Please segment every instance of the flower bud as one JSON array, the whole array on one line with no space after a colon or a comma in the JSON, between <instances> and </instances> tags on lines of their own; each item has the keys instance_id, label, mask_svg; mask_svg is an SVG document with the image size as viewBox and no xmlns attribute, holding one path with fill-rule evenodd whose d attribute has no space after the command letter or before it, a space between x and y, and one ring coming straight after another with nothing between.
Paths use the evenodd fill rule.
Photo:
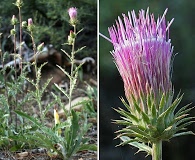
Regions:
<instances>
[{"instance_id":1,"label":"flower bud","mask_svg":"<svg viewBox=\"0 0 195 160\"><path fill-rule=\"evenodd\" d=\"M16 30L15 29L11 29L10 31L10 35L15 35L16 34Z\"/></svg>"},{"instance_id":2,"label":"flower bud","mask_svg":"<svg viewBox=\"0 0 195 160\"><path fill-rule=\"evenodd\" d=\"M29 18L28 21L28 26L27 27L28 31L32 32L34 27L33 23L32 18Z\"/></svg>"},{"instance_id":3,"label":"flower bud","mask_svg":"<svg viewBox=\"0 0 195 160\"><path fill-rule=\"evenodd\" d=\"M27 27L27 22L25 21L22 22L22 27L25 28Z\"/></svg>"},{"instance_id":4,"label":"flower bud","mask_svg":"<svg viewBox=\"0 0 195 160\"><path fill-rule=\"evenodd\" d=\"M11 24L14 25L16 25L18 21L16 17L14 16L16 15L13 15L11 20Z\"/></svg>"},{"instance_id":5,"label":"flower bud","mask_svg":"<svg viewBox=\"0 0 195 160\"><path fill-rule=\"evenodd\" d=\"M70 29L70 33L68 37L68 44L71 45L73 44L75 37L75 33L71 30Z\"/></svg>"},{"instance_id":6,"label":"flower bud","mask_svg":"<svg viewBox=\"0 0 195 160\"><path fill-rule=\"evenodd\" d=\"M77 18L77 8L76 7L72 7L68 9L68 13L70 18L70 24L72 25L76 25L78 21Z\"/></svg>"},{"instance_id":7,"label":"flower bud","mask_svg":"<svg viewBox=\"0 0 195 160\"><path fill-rule=\"evenodd\" d=\"M21 1L23 0L16 0L16 1L15 5L20 8L21 7L22 7L23 2Z\"/></svg>"},{"instance_id":8,"label":"flower bud","mask_svg":"<svg viewBox=\"0 0 195 160\"><path fill-rule=\"evenodd\" d=\"M37 51L40 52L43 50L44 46L44 42L40 44L39 44L37 48Z\"/></svg>"}]
</instances>

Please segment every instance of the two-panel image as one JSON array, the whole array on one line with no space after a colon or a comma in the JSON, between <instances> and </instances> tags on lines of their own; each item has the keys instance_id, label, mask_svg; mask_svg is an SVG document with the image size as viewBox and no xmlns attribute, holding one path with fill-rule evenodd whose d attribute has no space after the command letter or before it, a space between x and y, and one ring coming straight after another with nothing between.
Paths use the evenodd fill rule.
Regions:
<instances>
[{"instance_id":1,"label":"two-panel image","mask_svg":"<svg viewBox=\"0 0 195 160\"><path fill-rule=\"evenodd\" d=\"M193 41L195 33L194 29L193 12L195 8L195 3L183 0L135 1L124 0L118 1L98 0L1 0L0 5L0 131L0 160L193 160L195 141L195 111L194 107L195 101L195 58Z\"/></svg>"}]
</instances>

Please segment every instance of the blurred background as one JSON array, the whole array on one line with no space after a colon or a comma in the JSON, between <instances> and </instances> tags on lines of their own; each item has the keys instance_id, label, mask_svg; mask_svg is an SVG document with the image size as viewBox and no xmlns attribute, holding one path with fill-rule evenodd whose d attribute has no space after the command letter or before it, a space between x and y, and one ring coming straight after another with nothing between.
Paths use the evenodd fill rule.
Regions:
<instances>
[{"instance_id":1,"label":"blurred background","mask_svg":"<svg viewBox=\"0 0 195 160\"><path fill-rule=\"evenodd\" d=\"M78 34L80 34L77 39L77 47L79 48L83 46L87 46L82 52L82 54L77 54L76 58L80 59L87 56L90 56L96 59L97 51L97 0L23 0L23 5L21 9L22 21L26 21L31 17L36 27L34 33L35 43L39 44L44 41L45 46L52 44L53 48L54 48L60 52L62 48L69 52L70 50L68 46L62 46L67 40L70 31L69 16L67 11L71 7L76 7L78 11L78 18L80 23L77 28L78 31L82 29L84 30ZM2 52L10 52L10 48L14 46L13 45L10 38L8 38L11 28L12 30L11 21L12 15L15 15L18 19L18 8L14 4L17 0L0 0L0 33L3 33L1 37L2 48ZM27 33L23 31L23 39L27 44L28 46L32 48L31 44L31 40ZM18 26L16 29L18 30Z\"/></svg>"},{"instance_id":2,"label":"blurred background","mask_svg":"<svg viewBox=\"0 0 195 160\"><path fill-rule=\"evenodd\" d=\"M166 20L169 21L173 18L175 19L170 29L170 37L172 41L172 45L174 46L174 54L178 53L174 61L172 80L176 94L180 91L185 94L182 102L179 107L192 102L191 106L195 105L195 47L194 43L195 37L195 23L194 19L195 1L193 0L145 0L144 1L138 0L111 0L113 1L105 0L100 0L99 7L100 32L108 37L108 28L115 23L115 19L123 13L133 10L137 12L141 9L145 9L150 8L150 12L154 13L156 17L163 14L164 10L168 7L168 12L166 16ZM113 108L123 107L119 97L124 97L123 84L122 80L114 64L110 51L113 50L111 43L100 37L100 66L100 87L100 118L99 116L100 124L100 130L99 134L100 140L100 160L139 160L143 159L150 160L150 156L145 158L146 154L142 153L134 154L138 151L136 148L129 146L119 147L115 147L119 142L119 140L114 140L115 135L114 132L119 129L119 126L112 124L112 119L119 119L119 115L114 112ZM190 135L188 136L179 137L171 139L169 142L163 142L163 160L191 160L193 159L195 144L195 136ZM195 133L195 123L187 128ZM195 109L189 113L195 117Z\"/></svg>"}]
</instances>

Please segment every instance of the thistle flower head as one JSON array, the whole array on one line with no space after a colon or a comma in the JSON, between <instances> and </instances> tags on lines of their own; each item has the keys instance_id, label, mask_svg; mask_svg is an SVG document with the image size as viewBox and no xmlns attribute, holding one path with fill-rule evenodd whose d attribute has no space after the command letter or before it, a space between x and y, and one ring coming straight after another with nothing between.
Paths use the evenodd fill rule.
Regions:
<instances>
[{"instance_id":1,"label":"thistle flower head","mask_svg":"<svg viewBox=\"0 0 195 160\"><path fill-rule=\"evenodd\" d=\"M184 106L183 108L176 112L176 109L182 99L182 96L177 96L175 100L173 100L173 90L171 80L172 57L173 51L169 37L169 28L173 20L166 24L165 17L167 10L165 10L164 14L156 20L155 19L153 14L149 14L149 11L140 10L137 17L134 11L133 11L127 15L123 14L123 20L119 17L115 25L114 25L108 29L111 37L111 41L114 47L112 54L117 67L123 80L125 93L128 102L127 104L123 98L122 101L127 109L127 111L121 108L115 109L121 116L122 120L115 120L116 123L125 126L120 130L116 132L120 134L116 137L121 139L123 144L129 144L138 147L140 150L145 151L151 154L151 144L152 144L160 140L168 140L173 137L190 134L194 134L190 131L185 132L185 127L191 124L194 117L187 117L189 112L192 108L187 108L189 105Z\"/></svg>"},{"instance_id":2,"label":"thistle flower head","mask_svg":"<svg viewBox=\"0 0 195 160\"><path fill-rule=\"evenodd\" d=\"M72 7L68 9L68 14L69 12L70 19L76 19L77 17L77 11L76 7Z\"/></svg>"},{"instance_id":3,"label":"thistle flower head","mask_svg":"<svg viewBox=\"0 0 195 160\"><path fill-rule=\"evenodd\" d=\"M68 9L68 13L70 18L70 24L72 25L76 25L77 21L77 8L76 7L72 7Z\"/></svg>"},{"instance_id":4,"label":"thistle flower head","mask_svg":"<svg viewBox=\"0 0 195 160\"><path fill-rule=\"evenodd\" d=\"M44 46L44 42L42 42L42 43L38 45L37 50L39 52L41 52L43 50Z\"/></svg>"},{"instance_id":5,"label":"thistle flower head","mask_svg":"<svg viewBox=\"0 0 195 160\"><path fill-rule=\"evenodd\" d=\"M28 26L27 27L28 31L32 32L34 28L33 22L32 18L29 18L28 21Z\"/></svg>"},{"instance_id":6,"label":"thistle flower head","mask_svg":"<svg viewBox=\"0 0 195 160\"><path fill-rule=\"evenodd\" d=\"M171 76L170 72L171 66L171 59L173 51L169 37L168 33L170 25L172 21L166 25L165 18L166 10L162 17L159 17L156 22L153 14L149 15L149 9L145 14L145 10L140 10L138 18L134 11L128 13L128 15L123 14L123 23L120 17L116 22L116 26L109 27L110 36L114 47L114 51L112 52L115 62L120 73L124 83L125 93L128 100L129 100L132 94L136 98L142 95L147 95L151 90L156 97L159 93L159 91L167 93L171 90Z\"/></svg>"},{"instance_id":7,"label":"thistle flower head","mask_svg":"<svg viewBox=\"0 0 195 160\"><path fill-rule=\"evenodd\" d=\"M11 20L11 24L14 25L15 25L19 22L18 21L15 15L13 15Z\"/></svg>"}]
</instances>

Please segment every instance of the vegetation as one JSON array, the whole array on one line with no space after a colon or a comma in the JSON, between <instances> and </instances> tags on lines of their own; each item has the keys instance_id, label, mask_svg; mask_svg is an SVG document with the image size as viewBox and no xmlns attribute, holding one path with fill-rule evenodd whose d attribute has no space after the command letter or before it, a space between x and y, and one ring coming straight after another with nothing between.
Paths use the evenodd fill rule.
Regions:
<instances>
[{"instance_id":1,"label":"vegetation","mask_svg":"<svg viewBox=\"0 0 195 160\"><path fill-rule=\"evenodd\" d=\"M72 103L73 99L73 94L77 87L79 73L84 63L84 61L77 65L75 58L77 53L84 53L80 57L90 56L95 57L96 45L96 35L90 31L91 25L82 23L82 20L91 8L95 7L95 2L81 1L70 1L65 5L60 0L58 4L57 1L26 1L18 0L13 4L9 5L6 1L2 1L2 5L5 9L0 15L2 16L1 27L1 52L0 89L0 117L1 122L0 127L0 152L6 151L13 152L23 149L30 149L43 147L46 151L47 155L52 158L71 159L73 155L80 151L87 150L96 151L97 147L95 143L90 143L90 138L86 136L89 129L92 124L88 122L88 118L96 118L96 113L93 101L96 101L96 89L86 84L88 99L79 101L75 104ZM45 82L41 81L42 77L42 71L48 62L43 63L39 66L37 63L41 54L45 54L44 50L44 44L52 43L57 49L64 44L65 46L62 53L67 59L70 64L70 72L66 70L63 66L57 65L59 69L69 80L69 87L67 90L56 83L54 87L49 90L48 88L53 78L48 78ZM78 17L76 16L76 23L72 23L70 13L68 14L68 9L73 4L77 5ZM90 37L92 42L90 48L84 46L85 36ZM29 52L24 52L25 45L29 45L32 50L32 54ZM52 116L51 125L48 124L48 119L47 114L51 113L53 111ZM75 111L74 106L81 105L84 107L79 112ZM64 96L67 100L66 103L69 102L69 109L65 108ZM12 7L13 17L9 19L11 13L7 14ZM44 99L49 92L49 101L45 102ZM88 17L95 17L91 11ZM7 37L9 37L10 44L7 43ZM85 53L91 53L85 55L84 48L88 51ZM34 74L33 78L28 74ZM26 60L24 56L29 56ZM58 111L62 111L60 116ZM85 7L89 7L87 10ZM97 23L94 21L94 25ZM83 25L84 29L81 29Z\"/></svg>"}]
</instances>

